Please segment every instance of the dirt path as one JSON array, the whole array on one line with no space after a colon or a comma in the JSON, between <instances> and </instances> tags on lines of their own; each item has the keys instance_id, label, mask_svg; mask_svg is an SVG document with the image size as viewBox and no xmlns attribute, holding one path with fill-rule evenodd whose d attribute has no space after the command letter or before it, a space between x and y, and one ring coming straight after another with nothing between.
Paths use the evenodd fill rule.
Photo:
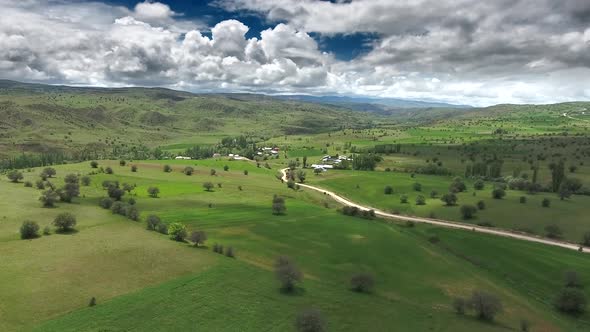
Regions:
<instances>
[{"instance_id":1,"label":"dirt path","mask_svg":"<svg viewBox=\"0 0 590 332\"><path fill-rule=\"evenodd\" d=\"M480 226L463 223L428 218L407 216L388 213L368 206L358 204L331 191L307 184L299 184L300 187L306 188L317 191L329 196L341 204L359 208L363 210L374 210L376 215L384 218L430 224L443 227L466 230L489 234L549 245L578 251L581 245L562 241L557 241L507 230L485 228ZM283 181L287 181L287 168L281 170ZM590 253L590 248L584 247L583 253Z\"/></svg>"}]
</instances>

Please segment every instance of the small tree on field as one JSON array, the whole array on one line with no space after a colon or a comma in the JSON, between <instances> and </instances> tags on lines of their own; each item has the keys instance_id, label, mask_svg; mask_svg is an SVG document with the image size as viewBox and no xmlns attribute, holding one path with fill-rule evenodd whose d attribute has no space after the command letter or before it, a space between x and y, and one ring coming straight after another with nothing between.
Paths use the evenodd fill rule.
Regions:
<instances>
[{"instance_id":1,"label":"small tree on field","mask_svg":"<svg viewBox=\"0 0 590 332\"><path fill-rule=\"evenodd\" d=\"M80 196L79 183L79 179L77 175L73 174L68 174L64 179L65 183L63 187L58 190L58 193L61 201L66 202L71 202L73 198Z\"/></svg>"},{"instance_id":2,"label":"small tree on field","mask_svg":"<svg viewBox=\"0 0 590 332\"><path fill-rule=\"evenodd\" d=\"M393 194L393 187L389 185L386 185L384 189L384 193L385 195L389 195Z\"/></svg>"},{"instance_id":3,"label":"small tree on field","mask_svg":"<svg viewBox=\"0 0 590 332\"><path fill-rule=\"evenodd\" d=\"M400 203L404 204L408 203L408 196L406 194L402 194L400 197Z\"/></svg>"},{"instance_id":4,"label":"small tree on field","mask_svg":"<svg viewBox=\"0 0 590 332\"><path fill-rule=\"evenodd\" d=\"M36 238L40 235L38 233L40 228L39 226L36 222L32 221L24 221L20 228L20 233L21 239L31 239Z\"/></svg>"},{"instance_id":5,"label":"small tree on field","mask_svg":"<svg viewBox=\"0 0 590 332\"><path fill-rule=\"evenodd\" d=\"M477 290L473 292L469 302L470 307L474 310L476 314L479 319L489 321L493 321L495 317L502 309L502 304L499 298L492 294L487 292Z\"/></svg>"},{"instance_id":6,"label":"small tree on field","mask_svg":"<svg viewBox=\"0 0 590 332\"><path fill-rule=\"evenodd\" d=\"M272 210L274 215L281 215L285 213L286 209L285 201L283 197L276 195L274 195L272 203Z\"/></svg>"},{"instance_id":7,"label":"small tree on field","mask_svg":"<svg viewBox=\"0 0 590 332\"><path fill-rule=\"evenodd\" d=\"M91 183L91 178L88 176L82 176L84 177L80 177L82 178L80 179L83 186L89 186Z\"/></svg>"},{"instance_id":8,"label":"small tree on field","mask_svg":"<svg viewBox=\"0 0 590 332\"><path fill-rule=\"evenodd\" d=\"M413 187L414 191L422 191L422 186L421 184L416 182L416 183L413 184Z\"/></svg>"},{"instance_id":9,"label":"small tree on field","mask_svg":"<svg viewBox=\"0 0 590 332\"><path fill-rule=\"evenodd\" d=\"M233 258L235 257L235 252L233 247L229 246L226 251L225 255L228 257Z\"/></svg>"},{"instance_id":10,"label":"small tree on field","mask_svg":"<svg viewBox=\"0 0 590 332\"><path fill-rule=\"evenodd\" d=\"M225 170L223 171L229 171L229 166L228 165L224 165L223 169Z\"/></svg>"},{"instance_id":11,"label":"small tree on field","mask_svg":"<svg viewBox=\"0 0 590 332\"><path fill-rule=\"evenodd\" d=\"M171 223L168 227L168 233L171 239L177 241L181 242L184 241L187 236L186 226L180 223Z\"/></svg>"},{"instance_id":12,"label":"small tree on field","mask_svg":"<svg viewBox=\"0 0 590 332\"><path fill-rule=\"evenodd\" d=\"M474 189L477 190L483 190L485 186L485 182L483 180L479 179L474 182Z\"/></svg>"},{"instance_id":13,"label":"small tree on field","mask_svg":"<svg viewBox=\"0 0 590 332\"><path fill-rule=\"evenodd\" d=\"M133 205L127 205L125 209L125 216L129 219L134 221L138 221L140 217L140 213L137 207Z\"/></svg>"},{"instance_id":14,"label":"small tree on field","mask_svg":"<svg viewBox=\"0 0 590 332\"><path fill-rule=\"evenodd\" d=\"M133 172L137 172L138 168L136 165L132 165L131 167L131 171Z\"/></svg>"},{"instance_id":15,"label":"small tree on field","mask_svg":"<svg viewBox=\"0 0 590 332\"><path fill-rule=\"evenodd\" d=\"M560 227L555 224L552 224L545 227L546 236L550 238L556 239L561 238L562 234L562 229L561 231Z\"/></svg>"},{"instance_id":16,"label":"small tree on field","mask_svg":"<svg viewBox=\"0 0 590 332\"><path fill-rule=\"evenodd\" d=\"M190 176L192 175L194 171L193 167L188 166L184 168L183 172L185 175Z\"/></svg>"},{"instance_id":17,"label":"small tree on field","mask_svg":"<svg viewBox=\"0 0 590 332\"><path fill-rule=\"evenodd\" d=\"M463 219L473 219L477 211L477 209L475 206L471 205L462 205L460 209Z\"/></svg>"},{"instance_id":18,"label":"small tree on field","mask_svg":"<svg viewBox=\"0 0 590 332\"><path fill-rule=\"evenodd\" d=\"M110 167L106 167L104 170L105 173L108 174L113 174L114 172L112 168Z\"/></svg>"},{"instance_id":19,"label":"small tree on field","mask_svg":"<svg viewBox=\"0 0 590 332\"><path fill-rule=\"evenodd\" d=\"M120 160L119 162L120 166L125 166L126 165L126 161L124 160Z\"/></svg>"},{"instance_id":20,"label":"small tree on field","mask_svg":"<svg viewBox=\"0 0 590 332\"><path fill-rule=\"evenodd\" d=\"M359 273L352 276L350 280L351 289L357 292L370 293L374 286L375 281L373 275L366 273Z\"/></svg>"},{"instance_id":21,"label":"small tree on field","mask_svg":"<svg viewBox=\"0 0 590 332\"><path fill-rule=\"evenodd\" d=\"M325 320L323 316L319 310L314 308L309 308L298 313L295 320L295 329L299 332L323 332L327 330Z\"/></svg>"},{"instance_id":22,"label":"small tree on field","mask_svg":"<svg viewBox=\"0 0 590 332\"><path fill-rule=\"evenodd\" d=\"M452 206L456 204L458 199L455 193L450 192L445 194L441 197L441 201L442 201L448 206Z\"/></svg>"},{"instance_id":23,"label":"small tree on field","mask_svg":"<svg viewBox=\"0 0 590 332\"><path fill-rule=\"evenodd\" d=\"M275 273L278 280L280 281L282 289L287 292L291 292L295 290L296 284L302 280L303 274L296 265L289 257L285 256L279 256L275 262Z\"/></svg>"},{"instance_id":24,"label":"small tree on field","mask_svg":"<svg viewBox=\"0 0 590 332\"><path fill-rule=\"evenodd\" d=\"M484 210L486 207L485 202L482 200L481 200L477 202L477 208L480 210Z\"/></svg>"},{"instance_id":25,"label":"small tree on field","mask_svg":"<svg viewBox=\"0 0 590 332\"><path fill-rule=\"evenodd\" d=\"M216 174L216 170L215 169L211 169L210 171L210 175L213 176L217 175Z\"/></svg>"},{"instance_id":26,"label":"small tree on field","mask_svg":"<svg viewBox=\"0 0 590 332\"><path fill-rule=\"evenodd\" d=\"M166 165L163 166L163 171L167 173L171 172L172 170L171 166L166 164Z\"/></svg>"},{"instance_id":27,"label":"small tree on field","mask_svg":"<svg viewBox=\"0 0 590 332\"><path fill-rule=\"evenodd\" d=\"M433 198L439 197L438 196L438 191L434 190L433 189L430 193L430 197Z\"/></svg>"},{"instance_id":28,"label":"small tree on field","mask_svg":"<svg viewBox=\"0 0 590 332\"><path fill-rule=\"evenodd\" d=\"M44 178L51 178L57 174L57 173L55 169L50 167L45 167L47 168L44 168L41 174L41 177Z\"/></svg>"},{"instance_id":29,"label":"small tree on field","mask_svg":"<svg viewBox=\"0 0 590 332\"><path fill-rule=\"evenodd\" d=\"M126 215L127 205L124 203L120 201L116 201L112 203L111 207L111 211L113 214Z\"/></svg>"},{"instance_id":30,"label":"small tree on field","mask_svg":"<svg viewBox=\"0 0 590 332\"><path fill-rule=\"evenodd\" d=\"M214 184L211 182L204 182L203 185L203 187L205 190L210 192L214 188Z\"/></svg>"},{"instance_id":31,"label":"small tree on field","mask_svg":"<svg viewBox=\"0 0 590 332\"><path fill-rule=\"evenodd\" d=\"M7 173L7 177L11 182L16 183L17 183L24 178L22 172L16 170L12 170Z\"/></svg>"},{"instance_id":32,"label":"small tree on field","mask_svg":"<svg viewBox=\"0 0 590 332\"><path fill-rule=\"evenodd\" d=\"M128 193L129 194L135 189L135 185L126 183L123 183L122 185L122 189Z\"/></svg>"},{"instance_id":33,"label":"small tree on field","mask_svg":"<svg viewBox=\"0 0 590 332\"><path fill-rule=\"evenodd\" d=\"M99 202L99 204L102 208L106 209L110 209L111 208L113 204L113 200L110 198L104 197L106 198L102 198Z\"/></svg>"},{"instance_id":34,"label":"small tree on field","mask_svg":"<svg viewBox=\"0 0 590 332\"><path fill-rule=\"evenodd\" d=\"M148 193L150 197L155 198L157 198L160 192L159 188L155 187L149 187L147 190Z\"/></svg>"},{"instance_id":35,"label":"small tree on field","mask_svg":"<svg viewBox=\"0 0 590 332\"><path fill-rule=\"evenodd\" d=\"M203 244L204 244L207 239L207 235L206 232L202 231L193 231L190 236L190 241L193 242L196 247L198 247Z\"/></svg>"},{"instance_id":36,"label":"small tree on field","mask_svg":"<svg viewBox=\"0 0 590 332\"><path fill-rule=\"evenodd\" d=\"M502 199L506 194L505 190L501 188L495 188L492 192L492 197L495 199Z\"/></svg>"},{"instance_id":37,"label":"small tree on field","mask_svg":"<svg viewBox=\"0 0 590 332\"><path fill-rule=\"evenodd\" d=\"M117 201L120 201L123 196L124 196L125 192L124 190L119 187L119 183L115 182L108 186L107 190L108 196Z\"/></svg>"},{"instance_id":38,"label":"small tree on field","mask_svg":"<svg viewBox=\"0 0 590 332\"><path fill-rule=\"evenodd\" d=\"M98 162L96 161L91 161L90 164L91 168L98 168Z\"/></svg>"},{"instance_id":39,"label":"small tree on field","mask_svg":"<svg viewBox=\"0 0 590 332\"><path fill-rule=\"evenodd\" d=\"M40 179L35 182L35 184L36 188L40 190L46 189L45 188L45 182L42 180Z\"/></svg>"},{"instance_id":40,"label":"small tree on field","mask_svg":"<svg viewBox=\"0 0 590 332\"><path fill-rule=\"evenodd\" d=\"M416 198L416 205L425 205L426 203L425 197L422 195L418 195Z\"/></svg>"},{"instance_id":41,"label":"small tree on field","mask_svg":"<svg viewBox=\"0 0 590 332\"><path fill-rule=\"evenodd\" d=\"M298 170L296 174L297 178L298 179L300 183L304 183L304 182L306 178L306 172L302 170Z\"/></svg>"},{"instance_id":42,"label":"small tree on field","mask_svg":"<svg viewBox=\"0 0 590 332\"><path fill-rule=\"evenodd\" d=\"M527 198L525 196L521 196L519 199L519 201L521 204L525 204L527 202Z\"/></svg>"},{"instance_id":43,"label":"small tree on field","mask_svg":"<svg viewBox=\"0 0 590 332\"><path fill-rule=\"evenodd\" d=\"M89 302L89 307L93 307L96 306L97 302L96 304L96 298L94 297L92 297Z\"/></svg>"},{"instance_id":44,"label":"small tree on field","mask_svg":"<svg viewBox=\"0 0 590 332\"><path fill-rule=\"evenodd\" d=\"M75 226L77 222L76 217L72 214L68 212L64 212L56 216L53 222L53 225L57 228L59 232L68 232L72 230Z\"/></svg>"},{"instance_id":45,"label":"small tree on field","mask_svg":"<svg viewBox=\"0 0 590 332\"><path fill-rule=\"evenodd\" d=\"M546 208L550 207L551 202L550 199L546 198L545 197L542 201L541 205L543 206L541 207L546 207Z\"/></svg>"},{"instance_id":46,"label":"small tree on field","mask_svg":"<svg viewBox=\"0 0 590 332\"><path fill-rule=\"evenodd\" d=\"M50 208L55 206L55 204L59 199L60 198L57 192L56 192L52 189L48 189L42 193L42 196L38 199L43 203L43 207Z\"/></svg>"},{"instance_id":47,"label":"small tree on field","mask_svg":"<svg viewBox=\"0 0 590 332\"><path fill-rule=\"evenodd\" d=\"M555 307L559 310L566 313L573 314L580 314L585 312L587 301L586 297L583 291L577 288L565 287L558 295L555 301Z\"/></svg>"},{"instance_id":48,"label":"small tree on field","mask_svg":"<svg viewBox=\"0 0 590 332\"><path fill-rule=\"evenodd\" d=\"M243 172L245 176L246 174L246 177L249 173L248 170L244 170Z\"/></svg>"},{"instance_id":49,"label":"small tree on field","mask_svg":"<svg viewBox=\"0 0 590 332\"><path fill-rule=\"evenodd\" d=\"M148 215L148 217L146 219L147 226L147 230L154 231L156 231L158 226L161 222L161 220L159 216L155 215L151 214L153 215Z\"/></svg>"}]
</instances>

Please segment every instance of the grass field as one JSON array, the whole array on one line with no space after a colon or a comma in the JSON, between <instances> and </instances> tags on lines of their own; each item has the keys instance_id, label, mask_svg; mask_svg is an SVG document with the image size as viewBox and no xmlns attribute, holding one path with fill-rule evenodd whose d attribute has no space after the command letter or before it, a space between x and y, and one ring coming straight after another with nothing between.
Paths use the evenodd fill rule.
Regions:
<instances>
[{"instance_id":1,"label":"grass field","mask_svg":"<svg viewBox=\"0 0 590 332\"><path fill-rule=\"evenodd\" d=\"M39 190L1 180L1 198L0 250L4 264L0 272L0 329L8 331L27 330L46 331L201 330L290 331L296 312L309 306L319 307L328 319L330 331L388 330L397 326L416 331L498 331L517 328L520 320L526 317L538 331L583 331L590 327L588 314L576 319L556 313L552 307L552 300L560 286L563 272L570 269L577 270L583 280L590 280L590 267L587 256L575 252L466 232L454 231L420 225L414 228L343 216L334 210L338 206L317 193L289 190L274 177L278 169L257 168L255 164L241 161L205 160L189 161L129 162L124 168L114 161L100 161L101 166L112 166L115 175L92 174L92 185L82 188L83 197L70 204L61 203L55 209L43 209L38 201ZM145 224L133 222L97 207L98 199L103 196L102 181L114 179L138 185L132 194L143 217L155 212L166 222L182 222L192 229L206 230L209 236L207 246L217 243L236 248L237 259L233 259L170 240L164 235L145 230ZM505 309L492 324L483 323L470 316L457 316L451 307L453 297L467 295L475 288L492 291L501 298ZM23 219L33 219L45 227L61 211L72 211L78 218L78 233L66 235L55 234L28 241L18 240L18 229ZM280 254L290 255L306 274L298 295L282 294L272 272L273 260ZM373 294L359 294L349 290L348 279L357 271L372 272L377 282ZM87 163L57 166L58 176L50 181L58 184L68 172L86 174L92 170ZM270 206L274 193L286 197L287 215L272 216ZM156 185L161 189L160 198L149 198L145 188ZM207 192L201 187L204 180L215 183L215 191ZM180 172L187 165L195 166L195 173L188 177ZM27 180L37 179L38 168L24 174ZM442 240L436 245L427 240L435 233ZM172 165L173 173L164 173L161 167L166 163ZM87 308L90 297L97 297L98 306ZM131 163L139 166L136 173L129 171ZM217 170L217 176L209 175L212 168Z\"/></svg>"}]
</instances>

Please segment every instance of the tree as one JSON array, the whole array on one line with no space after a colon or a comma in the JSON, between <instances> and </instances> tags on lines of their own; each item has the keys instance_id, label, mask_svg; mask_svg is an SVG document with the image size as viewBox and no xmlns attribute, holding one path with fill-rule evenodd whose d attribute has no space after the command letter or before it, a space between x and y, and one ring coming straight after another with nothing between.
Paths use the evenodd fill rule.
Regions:
<instances>
[{"instance_id":1,"label":"tree","mask_svg":"<svg viewBox=\"0 0 590 332\"><path fill-rule=\"evenodd\" d=\"M20 233L21 239L31 239L36 238L40 235L38 234L40 226L39 228L39 226L36 222L27 220L28 221L24 221L20 228Z\"/></svg>"},{"instance_id":2,"label":"tree","mask_svg":"<svg viewBox=\"0 0 590 332\"><path fill-rule=\"evenodd\" d=\"M233 258L235 257L235 251L233 247L229 246L226 251L225 255L228 257Z\"/></svg>"},{"instance_id":3,"label":"tree","mask_svg":"<svg viewBox=\"0 0 590 332\"><path fill-rule=\"evenodd\" d=\"M272 210L274 215L281 215L285 213L286 209L285 202L284 198L275 194L273 198L272 205Z\"/></svg>"},{"instance_id":4,"label":"tree","mask_svg":"<svg viewBox=\"0 0 590 332\"><path fill-rule=\"evenodd\" d=\"M214 188L214 184L211 182L204 182L203 185L203 187L205 190L210 192Z\"/></svg>"},{"instance_id":5,"label":"tree","mask_svg":"<svg viewBox=\"0 0 590 332\"><path fill-rule=\"evenodd\" d=\"M137 207L133 205L127 205L125 209L125 216L129 219L134 221L138 221L140 217L140 213Z\"/></svg>"},{"instance_id":6,"label":"tree","mask_svg":"<svg viewBox=\"0 0 590 332\"><path fill-rule=\"evenodd\" d=\"M433 189L430 193L430 197L432 198L436 198L438 195L438 191L434 190Z\"/></svg>"},{"instance_id":7,"label":"tree","mask_svg":"<svg viewBox=\"0 0 590 332\"><path fill-rule=\"evenodd\" d=\"M416 182L416 183L413 184L413 188L415 192L416 191L420 192L422 190L422 186L421 184Z\"/></svg>"},{"instance_id":8,"label":"tree","mask_svg":"<svg viewBox=\"0 0 590 332\"><path fill-rule=\"evenodd\" d=\"M112 203L111 207L111 211L113 214L126 215L126 213L127 205L124 203L120 201L116 201Z\"/></svg>"},{"instance_id":9,"label":"tree","mask_svg":"<svg viewBox=\"0 0 590 332\"><path fill-rule=\"evenodd\" d=\"M229 171L229 166L228 165L224 165L223 169L225 170L223 171Z\"/></svg>"},{"instance_id":10,"label":"tree","mask_svg":"<svg viewBox=\"0 0 590 332\"><path fill-rule=\"evenodd\" d=\"M555 307L559 310L566 313L573 314L580 314L584 312L587 304L587 300L585 295L583 291L577 288L565 287L561 291L558 295L555 301Z\"/></svg>"},{"instance_id":11,"label":"tree","mask_svg":"<svg viewBox=\"0 0 590 332\"><path fill-rule=\"evenodd\" d=\"M128 193L129 194L135 189L135 185L130 184L126 183L123 183L122 185L122 189Z\"/></svg>"},{"instance_id":12,"label":"tree","mask_svg":"<svg viewBox=\"0 0 590 332\"><path fill-rule=\"evenodd\" d=\"M475 215L477 211L477 209L475 206L471 205L462 205L460 209L462 217L467 220L470 219L474 218Z\"/></svg>"},{"instance_id":13,"label":"tree","mask_svg":"<svg viewBox=\"0 0 590 332\"><path fill-rule=\"evenodd\" d=\"M131 171L133 172L137 172L138 168L136 165L132 165L131 167Z\"/></svg>"},{"instance_id":14,"label":"tree","mask_svg":"<svg viewBox=\"0 0 590 332\"><path fill-rule=\"evenodd\" d=\"M482 200L481 200L477 202L477 208L480 210L484 210L486 207L485 202Z\"/></svg>"},{"instance_id":15,"label":"tree","mask_svg":"<svg viewBox=\"0 0 590 332\"><path fill-rule=\"evenodd\" d=\"M485 182L483 180L479 179L474 182L474 189L477 190L483 190L485 186Z\"/></svg>"},{"instance_id":16,"label":"tree","mask_svg":"<svg viewBox=\"0 0 590 332\"><path fill-rule=\"evenodd\" d=\"M298 179L300 183L304 183L304 182L306 178L306 172L302 170L298 170L296 174Z\"/></svg>"},{"instance_id":17,"label":"tree","mask_svg":"<svg viewBox=\"0 0 590 332\"><path fill-rule=\"evenodd\" d=\"M502 304L499 298L492 294L484 291L474 290L469 301L469 305L475 312L479 320L493 321L494 317L502 310Z\"/></svg>"},{"instance_id":18,"label":"tree","mask_svg":"<svg viewBox=\"0 0 590 332\"><path fill-rule=\"evenodd\" d=\"M104 197L106 198L102 198L99 202L99 206L100 206L105 209L109 209L111 208L113 204L113 200L110 198Z\"/></svg>"},{"instance_id":19,"label":"tree","mask_svg":"<svg viewBox=\"0 0 590 332\"><path fill-rule=\"evenodd\" d=\"M42 193L42 196L38 199L43 203L43 207L48 207L46 208L54 207L56 202L58 201L60 197L59 196L57 192L56 192L52 189L48 189Z\"/></svg>"},{"instance_id":20,"label":"tree","mask_svg":"<svg viewBox=\"0 0 590 332\"><path fill-rule=\"evenodd\" d=\"M549 238L556 239L560 238L562 235L562 231L559 226L555 225L556 224L552 224L545 227L546 236Z\"/></svg>"},{"instance_id":21,"label":"tree","mask_svg":"<svg viewBox=\"0 0 590 332\"><path fill-rule=\"evenodd\" d=\"M24 178L22 172L16 170L12 170L7 173L7 177L11 182L16 183L17 183Z\"/></svg>"},{"instance_id":22,"label":"tree","mask_svg":"<svg viewBox=\"0 0 590 332\"><path fill-rule=\"evenodd\" d=\"M279 256L275 262L275 273L278 280L280 281L282 289L287 292L292 292L295 288L297 283L301 281L303 277L303 274L296 265L289 257L285 256Z\"/></svg>"},{"instance_id":23,"label":"tree","mask_svg":"<svg viewBox=\"0 0 590 332\"><path fill-rule=\"evenodd\" d=\"M249 174L248 170L245 170L244 169L243 174L247 176Z\"/></svg>"},{"instance_id":24,"label":"tree","mask_svg":"<svg viewBox=\"0 0 590 332\"><path fill-rule=\"evenodd\" d=\"M113 182L115 183L110 184L107 189L108 196L112 198L117 201L120 201L123 196L124 196L125 192L124 190L119 187L119 183L117 182Z\"/></svg>"},{"instance_id":25,"label":"tree","mask_svg":"<svg viewBox=\"0 0 590 332\"><path fill-rule=\"evenodd\" d=\"M546 207L546 208L550 207L551 202L549 198L544 198L541 203L542 207Z\"/></svg>"},{"instance_id":26,"label":"tree","mask_svg":"<svg viewBox=\"0 0 590 332\"><path fill-rule=\"evenodd\" d=\"M94 297L92 297L89 302L89 307L93 307L96 306L96 298Z\"/></svg>"},{"instance_id":27,"label":"tree","mask_svg":"<svg viewBox=\"0 0 590 332\"><path fill-rule=\"evenodd\" d=\"M45 182L42 180L40 179L35 182L35 184L36 188L40 190L46 189L45 188Z\"/></svg>"},{"instance_id":28,"label":"tree","mask_svg":"<svg viewBox=\"0 0 590 332\"><path fill-rule=\"evenodd\" d=\"M561 183L558 190L558 194L561 200L571 197L571 195L575 193L581 189L582 185L581 181L579 179L571 178L564 178Z\"/></svg>"},{"instance_id":29,"label":"tree","mask_svg":"<svg viewBox=\"0 0 590 332\"><path fill-rule=\"evenodd\" d=\"M203 244L204 244L207 239L207 235L205 231L193 231L190 236L190 241L193 242L196 247L198 247Z\"/></svg>"},{"instance_id":30,"label":"tree","mask_svg":"<svg viewBox=\"0 0 590 332\"><path fill-rule=\"evenodd\" d=\"M80 178L82 185L87 186L89 186L91 183L91 178L88 176L84 176Z\"/></svg>"},{"instance_id":31,"label":"tree","mask_svg":"<svg viewBox=\"0 0 590 332\"><path fill-rule=\"evenodd\" d=\"M171 239L177 241L181 242L184 241L187 236L187 231L185 225L184 225L180 223L171 223L168 227L168 233Z\"/></svg>"},{"instance_id":32,"label":"tree","mask_svg":"<svg viewBox=\"0 0 590 332\"><path fill-rule=\"evenodd\" d=\"M72 214L68 212L64 212L57 215L54 220L53 223L54 226L57 227L59 232L68 232L72 230L75 226L77 222L76 217Z\"/></svg>"},{"instance_id":33,"label":"tree","mask_svg":"<svg viewBox=\"0 0 590 332\"><path fill-rule=\"evenodd\" d=\"M215 169L211 169L210 171L210 175L213 176L217 175L216 174L216 170Z\"/></svg>"},{"instance_id":34,"label":"tree","mask_svg":"<svg viewBox=\"0 0 590 332\"><path fill-rule=\"evenodd\" d=\"M307 166L307 156L304 156L303 159L303 168L306 168Z\"/></svg>"},{"instance_id":35,"label":"tree","mask_svg":"<svg viewBox=\"0 0 590 332\"><path fill-rule=\"evenodd\" d=\"M119 162L120 166L125 166L126 165L126 161L124 160L120 160Z\"/></svg>"},{"instance_id":36,"label":"tree","mask_svg":"<svg viewBox=\"0 0 590 332\"><path fill-rule=\"evenodd\" d=\"M167 173L171 172L172 170L171 166L166 164L166 165L163 166L163 171Z\"/></svg>"},{"instance_id":37,"label":"tree","mask_svg":"<svg viewBox=\"0 0 590 332\"><path fill-rule=\"evenodd\" d=\"M104 171L105 171L106 174L114 174L114 172L112 168L110 167L106 167Z\"/></svg>"},{"instance_id":38,"label":"tree","mask_svg":"<svg viewBox=\"0 0 590 332\"><path fill-rule=\"evenodd\" d=\"M386 185L384 189L384 193L385 195L389 195L393 194L393 187L389 185Z\"/></svg>"},{"instance_id":39,"label":"tree","mask_svg":"<svg viewBox=\"0 0 590 332\"><path fill-rule=\"evenodd\" d=\"M519 201L521 204L525 204L527 202L527 198L525 196L521 196L519 199Z\"/></svg>"},{"instance_id":40,"label":"tree","mask_svg":"<svg viewBox=\"0 0 590 332\"><path fill-rule=\"evenodd\" d=\"M158 226L161 222L161 220L159 216L152 214L146 218L147 228L147 230L154 231L156 231Z\"/></svg>"},{"instance_id":41,"label":"tree","mask_svg":"<svg viewBox=\"0 0 590 332\"><path fill-rule=\"evenodd\" d=\"M502 199L506 194L505 190L501 188L495 188L492 192L492 197L495 199Z\"/></svg>"},{"instance_id":42,"label":"tree","mask_svg":"<svg viewBox=\"0 0 590 332\"><path fill-rule=\"evenodd\" d=\"M190 176L192 175L194 171L193 167L188 166L184 168L183 172L185 175Z\"/></svg>"},{"instance_id":43,"label":"tree","mask_svg":"<svg viewBox=\"0 0 590 332\"><path fill-rule=\"evenodd\" d=\"M448 206L452 206L456 204L458 199L455 193L450 192L446 194L445 194L441 197L441 201L442 201Z\"/></svg>"},{"instance_id":44,"label":"tree","mask_svg":"<svg viewBox=\"0 0 590 332\"><path fill-rule=\"evenodd\" d=\"M460 177L456 177L452 180L454 181L450 184L449 191L454 193L461 192L465 191L467 187L466 186L462 179Z\"/></svg>"},{"instance_id":45,"label":"tree","mask_svg":"<svg viewBox=\"0 0 590 332\"><path fill-rule=\"evenodd\" d=\"M294 325L295 325L295 329L299 332L322 332L326 331L326 323L321 312L317 309L313 308L309 308L302 311L297 314Z\"/></svg>"},{"instance_id":46,"label":"tree","mask_svg":"<svg viewBox=\"0 0 590 332\"><path fill-rule=\"evenodd\" d=\"M73 174L68 174L64 179L65 184L58 192L61 201L66 202L71 202L73 198L78 197L80 193L79 179L77 175Z\"/></svg>"},{"instance_id":47,"label":"tree","mask_svg":"<svg viewBox=\"0 0 590 332\"><path fill-rule=\"evenodd\" d=\"M402 194L400 197L400 203L405 204L408 202L408 196L406 194Z\"/></svg>"},{"instance_id":48,"label":"tree","mask_svg":"<svg viewBox=\"0 0 590 332\"><path fill-rule=\"evenodd\" d=\"M148 193L150 197L155 198L157 198L160 192L159 188L157 187L149 187L147 190Z\"/></svg>"},{"instance_id":49,"label":"tree","mask_svg":"<svg viewBox=\"0 0 590 332\"><path fill-rule=\"evenodd\" d=\"M357 273L351 277L350 281L351 289L357 292L370 293L374 286L375 281L373 275L366 273Z\"/></svg>"},{"instance_id":50,"label":"tree","mask_svg":"<svg viewBox=\"0 0 590 332\"><path fill-rule=\"evenodd\" d=\"M561 184L565 177L564 163L562 159L557 163L550 163L549 167L551 171L552 180L552 184L551 184L553 193L558 191Z\"/></svg>"},{"instance_id":51,"label":"tree","mask_svg":"<svg viewBox=\"0 0 590 332\"><path fill-rule=\"evenodd\" d=\"M422 195L418 195L416 198L416 205L425 205L426 203L425 197Z\"/></svg>"},{"instance_id":52,"label":"tree","mask_svg":"<svg viewBox=\"0 0 590 332\"><path fill-rule=\"evenodd\" d=\"M50 167L47 167L42 170L41 175L42 178L51 178L57 174L57 173L55 169Z\"/></svg>"},{"instance_id":53,"label":"tree","mask_svg":"<svg viewBox=\"0 0 590 332\"><path fill-rule=\"evenodd\" d=\"M91 161L90 164L91 168L98 168L98 162L96 161Z\"/></svg>"}]
</instances>

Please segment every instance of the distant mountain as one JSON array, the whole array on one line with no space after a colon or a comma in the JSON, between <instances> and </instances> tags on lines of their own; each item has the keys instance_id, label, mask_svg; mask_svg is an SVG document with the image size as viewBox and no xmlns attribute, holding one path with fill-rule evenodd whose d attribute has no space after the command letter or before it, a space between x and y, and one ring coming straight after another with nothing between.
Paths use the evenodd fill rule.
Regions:
<instances>
[{"instance_id":1,"label":"distant mountain","mask_svg":"<svg viewBox=\"0 0 590 332\"><path fill-rule=\"evenodd\" d=\"M405 99L387 98L365 97L337 96L321 96L299 95L279 95L274 97L279 99L296 101L300 101L316 103L329 104L341 106L351 106L355 108L360 107L357 105L365 105L365 107L372 105L386 106L386 108L467 108L472 107L468 105L459 105L440 102L433 102Z\"/></svg>"}]
</instances>

